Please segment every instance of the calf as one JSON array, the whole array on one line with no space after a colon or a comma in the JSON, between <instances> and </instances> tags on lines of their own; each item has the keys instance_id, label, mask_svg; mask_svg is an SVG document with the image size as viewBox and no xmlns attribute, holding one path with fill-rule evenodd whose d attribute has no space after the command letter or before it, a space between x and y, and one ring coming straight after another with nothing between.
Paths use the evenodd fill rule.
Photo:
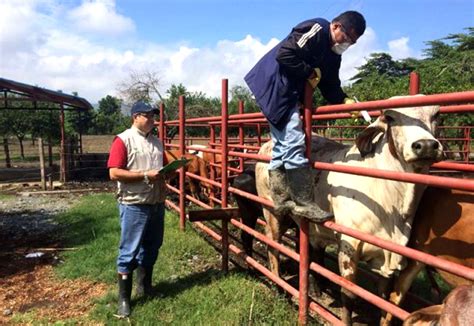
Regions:
<instances>
[{"instance_id":1,"label":"calf","mask_svg":"<svg viewBox=\"0 0 474 326\"><path fill-rule=\"evenodd\" d=\"M190 161L185 165L185 171L198 175L204 178L208 178L207 168L205 162L199 157L193 154L185 153L183 156ZM200 185L204 187L205 191L205 195L209 194L212 186L208 183L199 181L191 178L187 178L189 186L190 191L192 196L197 199L202 199L201 196ZM169 163L177 159L182 157L179 150L168 150L164 152Z\"/></svg>"},{"instance_id":2,"label":"calf","mask_svg":"<svg viewBox=\"0 0 474 326\"><path fill-rule=\"evenodd\" d=\"M435 256L469 267L474 269L474 227L474 193L463 191L429 187L425 192L418 208L408 246ZM403 300L413 281L424 266L420 261L409 260L407 267L403 270L395 281L393 290L390 296L390 301L399 305ZM473 285L473 282L441 270L437 270L444 280L453 287L461 285ZM387 326L392 321L392 315L387 314L382 324Z\"/></svg>"},{"instance_id":3,"label":"calf","mask_svg":"<svg viewBox=\"0 0 474 326\"><path fill-rule=\"evenodd\" d=\"M373 168L402 172L428 173L429 165L442 159L442 145L433 137L436 126L436 120L439 110L439 106L427 106L417 108L395 109L384 110L379 118L360 134L354 146L346 146L318 136L313 136L311 157L313 161L321 161L350 166ZM421 185L349 174L343 174L330 171L314 171L314 180L307 180L315 185L315 202L323 209L334 213L336 223L348 227L403 245L407 244L415 211L425 187ZM343 234L337 236L334 232L316 224L311 224L309 230L311 247L316 248L323 248L332 242L338 244L338 262L341 275L354 283L359 260L366 261L371 270L387 278L404 267L405 262L402 256ZM267 222L267 236L274 240L279 241L284 230L280 224L287 216L276 216L273 210L264 208L264 215ZM267 163L258 163L256 167L257 190L260 197L272 200L268 180ZM346 289L342 289L342 321L348 325L352 324L352 301L355 295ZM269 248L269 259L272 272L278 275L278 251ZM259 151L259 155L271 155L272 145L269 141ZM293 218L299 224L300 220Z\"/></svg>"}]
</instances>

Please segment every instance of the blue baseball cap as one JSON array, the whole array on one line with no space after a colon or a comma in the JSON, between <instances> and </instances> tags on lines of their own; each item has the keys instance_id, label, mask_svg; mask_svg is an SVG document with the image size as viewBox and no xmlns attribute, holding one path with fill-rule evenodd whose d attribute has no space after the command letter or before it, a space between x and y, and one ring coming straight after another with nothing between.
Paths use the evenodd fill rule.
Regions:
<instances>
[{"instance_id":1,"label":"blue baseball cap","mask_svg":"<svg viewBox=\"0 0 474 326\"><path fill-rule=\"evenodd\" d=\"M145 113L152 112L156 114L160 113L159 112L159 110L146 103L145 102L140 100L134 103L131 109L131 115L137 114L140 113Z\"/></svg>"}]
</instances>

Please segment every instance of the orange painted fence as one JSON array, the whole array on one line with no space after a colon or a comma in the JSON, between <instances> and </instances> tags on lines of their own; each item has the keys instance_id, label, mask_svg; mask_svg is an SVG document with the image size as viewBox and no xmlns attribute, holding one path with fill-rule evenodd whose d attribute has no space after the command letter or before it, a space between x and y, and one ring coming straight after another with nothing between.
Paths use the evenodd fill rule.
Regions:
<instances>
[{"instance_id":1,"label":"orange painted fence","mask_svg":"<svg viewBox=\"0 0 474 326\"><path fill-rule=\"evenodd\" d=\"M403 320L407 317L409 313L325 268L309 261L309 248L307 234L308 223L301 223L299 254L279 243L274 242L258 232L245 226L235 218L222 217L220 234L202 222L194 222L195 225L222 244L222 271L228 271L228 250L241 257L251 266L299 300L299 324L306 324L309 309L319 315L333 325L342 325L341 321L325 308L308 298L308 270L312 270L354 293L358 296ZM179 119L174 121L163 121L162 114L159 125L160 138L164 139L167 126L179 126L178 144L165 143L167 147L177 147L182 153L193 149L193 145L185 134L186 126L201 126L209 128L210 132L208 140L209 148L199 150L222 155L221 170L237 173L243 171L243 165L245 160L269 161L269 157L259 156L256 152L262 142L261 132L266 122L261 113L244 114L243 103L240 104L239 114L228 116L228 81L222 80L222 101L221 116L213 117L185 119L185 98L181 97L179 103ZM382 108L442 104L441 113L446 114L474 111L474 91L463 92L428 95L422 97L372 101L346 105L337 105L325 106L315 109L311 107L312 94L307 92L304 112L305 130L308 139L313 127L312 120L347 118L362 110L368 110L371 116L377 116ZM178 188L167 186L171 191L179 194L179 205L167 200L168 206L177 211L180 217L180 229L185 230L187 215L185 201L190 201L204 208L210 208L217 203L223 208L229 207L228 195L232 193L240 195L272 208L272 203L228 185L229 174L224 172L218 181L211 171L210 179L206 179L194 174L186 173L181 167ZM268 269L253 258L245 255L240 248L229 242L228 223L252 235L256 238L291 258L299 262L299 289L295 289L283 279L275 276ZM320 162L314 162L313 166L318 169L335 171L374 177L470 191L474 192L474 180L432 175L420 175L412 173L398 173L390 171L344 166ZM474 281L474 270L367 234L327 221L322 225L337 232L346 234L413 259ZM218 190L211 194L209 205L184 193L185 176L209 183ZM472 173L474 165L470 164L444 161L433 165L434 168ZM249 140L244 138L243 127L248 125L259 129L259 138ZM232 139L227 138L229 128L239 128L239 137ZM470 140L471 127L459 127L465 132L462 141ZM230 159L237 159L240 165L231 171L228 165ZM411 93L418 88L410 85ZM217 127L221 135L217 136ZM469 153L469 148L462 153ZM250 150L243 153L243 149Z\"/></svg>"}]
</instances>

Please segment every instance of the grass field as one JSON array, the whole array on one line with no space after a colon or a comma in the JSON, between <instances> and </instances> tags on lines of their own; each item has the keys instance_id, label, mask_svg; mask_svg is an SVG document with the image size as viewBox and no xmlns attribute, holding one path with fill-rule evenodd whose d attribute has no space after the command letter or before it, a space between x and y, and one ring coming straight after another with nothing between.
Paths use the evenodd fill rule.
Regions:
<instances>
[{"instance_id":1,"label":"grass field","mask_svg":"<svg viewBox=\"0 0 474 326\"><path fill-rule=\"evenodd\" d=\"M139 300L133 297L131 323L145 325L291 325L297 324L297 310L288 300L263 284L258 278L250 276L247 272L234 268L226 275L219 270L220 262L219 254L195 231L190 227L184 232L179 231L177 215L167 212L165 238L154 272L153 283L163 297L146 300ZM84 279L108 284L109 292L98 300L90 313L74 319L56 321L56 324L128 324L114 317L117 299L115 282L116 278L115 267L119 230L116 203L111 194L98 194L84 197L79 204L58 218L64 230L64 246L78 248L62 254L63 263L55 267L55 274L62 279ZM34 311L14 317L12 321L22 324L46 324L52 321L38 319ZM316 320L311 320L311 324L317 325Z\"/></svg>"}]
</instances>

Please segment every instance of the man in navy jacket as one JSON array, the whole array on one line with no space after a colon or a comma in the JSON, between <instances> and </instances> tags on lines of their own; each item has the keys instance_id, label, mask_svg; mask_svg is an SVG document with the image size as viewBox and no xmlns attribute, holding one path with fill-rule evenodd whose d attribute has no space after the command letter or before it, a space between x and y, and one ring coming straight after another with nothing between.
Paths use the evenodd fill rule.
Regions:
<instances>
[{"instance_id":1,"label":"man in navy jacket","mask_svg":"<svg viewBox=\"0 0 474 326\"><path fill-rule=\"evenodd\" d=\"M313 88L318 87L325 99L334 104L353 103L342 90L339 75L342 54L349 46L353 45L364 32L366 26L364 17L360 13L353 11L347 11L330 21L320 18L308 20L296 25L287 37L261 58L244 78L269 123L273 144L272 158L269 165L270 187L277 214L283 215L289 213L296 217L307 218L315 222L322 222L332 217L332 215L320 209L313 200L311 168L305 154L305 137L299 111L303 99L305 82L309 82Z\"/></svg>"}]
</instances>

